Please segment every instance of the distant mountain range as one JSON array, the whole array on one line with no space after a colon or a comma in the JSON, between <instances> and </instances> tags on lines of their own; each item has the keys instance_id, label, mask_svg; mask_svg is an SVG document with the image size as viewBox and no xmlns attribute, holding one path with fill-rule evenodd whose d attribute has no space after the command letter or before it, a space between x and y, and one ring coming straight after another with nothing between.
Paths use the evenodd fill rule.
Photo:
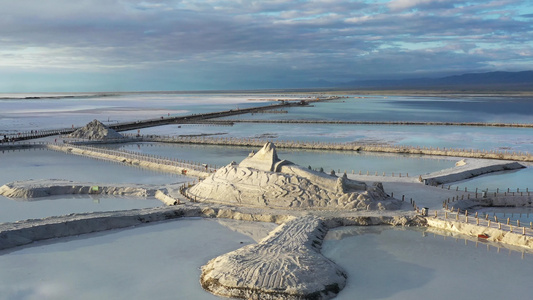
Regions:
<instances>
[{"instance_id":1,"label":"distant mountain range","mask_svg":"<svg viewBox=\"0 0 533 300\"><path fill-rule=\"evenodd\" d=\"M325 81L317 82L322 86L327 86L339 88L370 89L374 88L399 89L474 89L493 90L497 89L512 90L533 90L533 71L510 72L496 71L498 72L476 73L470 73L439 78L422 78L394 80L363 80L351 81L337 84Z\"/></svg>"}]
</instances>

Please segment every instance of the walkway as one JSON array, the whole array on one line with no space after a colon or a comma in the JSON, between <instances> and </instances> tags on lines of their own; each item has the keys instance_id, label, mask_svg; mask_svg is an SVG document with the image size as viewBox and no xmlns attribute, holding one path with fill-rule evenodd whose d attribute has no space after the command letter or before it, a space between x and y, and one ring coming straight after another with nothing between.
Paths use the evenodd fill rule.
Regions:
<instances>
[{"instance_id":1,"label":"walkway","mask_svg":"<svg viewBox=\"0 0 533 300\"><path fill-rule=\"evenodd\" d=\"M200 122L204 122L209 119L225 117L249 113L253 113L293 106L305 106L309 103L305 101L301 101L299 102L283 102L276 104L272 104L247 108L229 110L209 113L170 117L162 117L159 119L150 119L132 122L127 122L110 125L109 128L119 131L123 131L139 129L164 125L173 124L179 124ZM75 131L78 128L65 128L61 129L39 130L24 132L0 136L0 144L5 143L40 138L57 135L69 134Z\"/></svg>"}]
</instances>

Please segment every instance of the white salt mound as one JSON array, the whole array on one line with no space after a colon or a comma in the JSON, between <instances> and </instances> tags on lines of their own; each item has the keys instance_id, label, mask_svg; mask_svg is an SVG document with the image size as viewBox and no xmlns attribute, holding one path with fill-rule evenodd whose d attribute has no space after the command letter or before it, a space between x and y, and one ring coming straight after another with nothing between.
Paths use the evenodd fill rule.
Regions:
<instances>
[{"instance_id":1,"label":"white salt mound","mask_svg":"<svg viewBox=\"0 0 533 300\"><path fill-rule=\"evenodd\" d=\"M74 138L81 138L86 139L97 140L116 139L123 138L123 136L114 130L109 128L103 124L99 121L95 119L82 128L80 128L69 135L69 137Z\"/></svg>"},{"instance_id":2,"label":"white salt mound","mask_svg":"<svg viewBox=\"0 0 533 300\"><path fill-rule=\"evenodd\" d=\"M274 144L268 143L256 153L252 153L239 164L232 163L219 170L188 190L189 195L200 201L260 207L274 207L288 209L338 209L375 210L398 209L401 203L390 198L385 192L380 182L368 187L365 183L349 179L345 176L338 177L303 168L289 161L278 159Z\"/></svg>"}]
</instances>

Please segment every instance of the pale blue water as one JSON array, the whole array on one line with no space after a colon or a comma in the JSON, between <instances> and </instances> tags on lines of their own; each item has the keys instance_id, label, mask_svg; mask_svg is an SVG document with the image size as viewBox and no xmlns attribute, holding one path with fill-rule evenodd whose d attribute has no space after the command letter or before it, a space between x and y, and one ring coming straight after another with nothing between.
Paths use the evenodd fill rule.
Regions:
<instances>
[{"instance_id":1,"label":"pale blue water","mask_svg":"<svg viewBox=\"0 0 533 300\"><path fill-rule=\"evenodd\" d=\"M203 290L199 283L200 267L217 256L254 242L251 238L235 232L211 220L184 219L124 229L40 242L8 251L0 251L0 299L16 300L21 299L77 299L82 300L105 299L221 299Z\"/></svg>"},{"instance_id":2,"label":"pale blue water","mask_svg":"<svg viewBox=\"0 0 533 300\"><path fill-rule=\"evenodd\" d=\"M20 151L6 151L0 152L0 185L19 180L40 179L64 179L81 182L104 183L137 183L158 185L163 184L185 182L190 179L180 175L152 171L94 159L47 150L22 150ZM20 220L86 212L119 210L160 206L164 204L153 198L119 197L71 196L61 196L38 198L31 202L19 201L0 196L0 222L12 222Z\"/></svg>"},{"instance_id":3,"label":"pale blue water","mask_svg":"<svg viewBox=\"0 0 533 300\"><path fill-rule=\"evenodd\" d=\"M154 198L119 197L94 195L66 195L64 196L58 196L30 199L33 201L26 201L11 199L0 196L0 223L7 222L15 222L20 220L45 218L52 216L59 216L74 213L81 213L110 211L136 209L163 206L162 202Z\"/></svg>"},{"instance_id":4,"label":"pale blue water","mask_svg":"<svg viewBox=\"0 0 533 300\"><path fill-rule=\"evenodd\" d=\"M484 208L476 209L478 215L485 218L487 214L489 218L493 221L497 220L493 217L497 216L498 222L506 223L508 218L510 219L510 223L514 226L518 225L517 224L516 220L520 220L520 226L531 227L531 222L533 222L533 207L492 207L488 208Z\"/></svg>"},{"instance_id":5,"label":"pale blue water","mask_svg":"<svg viewBox=\"0 0 533 300\"><path fill-rule=\"evenodd\" d=\"M156 134L173 136L178 135L188 135L211 134L222 137L251 138L260 138L274 141L281 140L315 142L333 142L338 143L349 142L387 144L393 145L437 147L442 148L493 150L502 151L520 151L533 153L533 128L470 127L458 126L440 126L360 125L310 124L268 124L246 123L236 123L232 126L194 125L170 125L153 128L141 129L140 133L144 135ZM138 131L128 131L133 134Z\"/></svg>"},{"instance_id":6,"label":"pale blue water","mask_svg":"<svg viewBox=\"0 0 533 300\"><path fill-rule=\"evenodd\" d=\"M344 268L349 275L346 288L335 299L444 299L514 299L529 298L532 291L530 283L530 273L533 266L533 256L527 252L522 259L522 253L505 250L498 251L494 244L488 246L481 242L476 246L475 242L426 233L425 229L411 228L395 228L380 226L359 228L340 228L334 230L327 235L332 236L336 230L344 231L341 240L329 240L324 243L322 253Z\"/></svg>"},{"instance_id":7,"label":"pale blue water","mask_svg":"<svg viewBox=\"0 0 533 300\"><path fill-rule=\"evenodd\" d=\"M533 167L528 167L528 168L510 171L506 171L488 174L451 184L451 189L455 189L458 186L461 191L466 187L469 192L478 188L479 191L486 190L493 193L497 191L503 192L508 190L516 192L518 189L525 192L528 189L533 192Z\"/></svg>"},{"instance_id":8,"label":"pale blue water","mask_svg":"<svg viewBox=\"0 0 533 300\"><path fill-rule=\"evenodd\" d=\"M411 155L400 155L335 151L288 150L279 148L277 152L280 159L285 159L305 167L310 166L314 169L322 168L327 171L332 170L351 173L361 171L365 173L369 171L374 174L377 170L381 176L382 172L408 173L420 175L452 167L457 159L441 158L429 158L425 156ZM246 158L252 150L257 151L258 147L233 147L177 144L153 143L131 143L105 146L112 148L118 148L130 151L168 157L220 166L225 166L232 161L239 162Z\"/></svg>"},{"instance_id":9,"label":"pale blue water","mask_svg":"<svg viewBox=\"0 0 533 300\"><path fill-rule=\"evenodd\" d=\"M289 113L285 114L255 114L251 116L243 116L239 118L268 119L344 120L349 121L428 121L451 122L478 122L527 123L533 123L533 117L530 113L533 102L533 97L490 97L482 96L478 97L466 96L435 97L429 96L362 96L365 98L352 98L361 96L355 95L348 95L349 98L331 101L313 103L313 107L295 107L287 109Z\"/></svg>"},{"instance_id":10,"label":"pale blue water","mask_svg":"<svg viewBox=\"0 0 533 300\"><path fill-rule=\"evenodd\" d=\"M107 182L122 183L163 184L178 182L185 182L187 178L180 175L153 171L124 165L107 161L100 160L48 150L38 149L32 150L0 151L0 184L4 184L10 182L18 180L41 179L66 179L75 181L103 183Z\"/></svg>"},{"instance_id":11,"label":"pale blue water","mask_svg":"<svg viewBox=\"0 0 533 300\"><path fill-rule=\"evenodd\" d=\"M134 298L173 299L217 299L202 290L198 282L199 267L216 256L251 242L248 238L202 221L181 220L128 229L38 243L0 254L0 298L13 299L130 299ZM347 286L337 299L447 299L452 298L495 299L512 297L527 299L532 291L529 281L532 264L531 255L512 252L498 253L496 248L481 244L478 248L471 242L427 234L421 229L406 229L383 227L371 227L355 230L356 234L338 241L326 241L322 252L346 269L350 276ZM141 130L146 134L186 134L223 133L228 136L243 137L275 136L272 139L341 142L359 141L401 145L487 149L533 152L533 140L530 129L430 126L423 126L272 124L237 124L232 127L222 126L176 125ZM96 98L21 100L0 100L0 133L84 125L95 117L108 123L174 115L231 109L265 103L247 101L257 95L169 95L137 94ZM372 97L317 103L314 107L290 108L288 114L258 114L242 118L410 121L532 122L530 98L446 97ZM0 152L0 184L16 180L58 178L81 181L158 184L187 181L185 177L154 172L86 158L48 151ZM326 170L333 169L377 172L428 172L450 167L454 160L435 160L411 156L377 155L370 154L280 150L279 156L305 166L322 167ZM8 221L76 212L142 207L152 201L148 199L106 198L76 197L47 198L36 202L20 202L0 197L1 217ZM252 149L196 146L138 146L134 144L123 146L131 150L222 165L243 159ZM481 177L458 184L472 188L496 187L527 188L533 177L530 169Z\"/></svg>"},{"instance_id":12,"label":"pale blue water","mask_svg":"<svg viewBox=\"0 0 533 300\"><path fill-rule=\"evenodd\" d=\"M223 227L212 220L183 219L125 229L41 242L9 251L0 251L0 295L6 299L138 299L221 299L202 290L199 283L200 267L210 259L253 242L250 238ZM498 248L493 244L480 243L428 233L422 228L395 228L384 226L344 227L330 231L321 252L339 265L349 274L347 285L335 299L449 299L455 297L462 299L498 299L507 298L528 299L531 289L529 282L533 256Z\"/></svg>"}]
</instances>

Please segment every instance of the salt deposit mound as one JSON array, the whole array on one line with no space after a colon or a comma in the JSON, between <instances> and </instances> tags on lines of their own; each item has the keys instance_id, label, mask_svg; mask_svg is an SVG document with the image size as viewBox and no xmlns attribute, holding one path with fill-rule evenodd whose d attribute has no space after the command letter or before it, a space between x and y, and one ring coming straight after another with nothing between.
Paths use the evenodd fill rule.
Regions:
<instances>
[{"instance_id":1,"label":"salt deposit mound","mask_svg":"<svg viewBox=\"0 0 533 300\"><path fill-rule=\"evenodd\" d=\"M340 209L375 210L398 209L401 205L400 201L390 198L385 192L381 183L375 183L370 188L363 182L348 179L346 175L338 177L300 167L289 161L279 159L273 143L268 143L257 153L252 153L239 164L232 163L220 169L216 172L188 190L189 195L198 201L213 202L226 204L262 207L272 207L290 209Z\"/></svg>"},{"instance_id":2,"label":"salt deposit mound","mask_svg":"<svg viewBox=\"0 0 533 300\"><path fill-rule=\"evenodd\" d=\"M332 261L323 256L320 251L327 228L321 220L314 216L306 216L301 218L294 219L278 227L257 244L252 244L215 258L202 267L201 283L203 288L217 295L247 299L283 299L287 300L308 299L332 299L345 287L347 275L343 270Z\"/></svg>"},{"instance_id":3,"label":"salt deposit mound","mask_svg":"<svg viewBox=\"0 0 533 300\"><path fill-rule=\"evenodd\" d=\"M123 138L123 136L114 130L109 128L103 124L99 121L95 119L83 127L78 129L69 135L69 137L74 138L78 138L95 140L116 139Z\"/></svg>"}]
</instances>

